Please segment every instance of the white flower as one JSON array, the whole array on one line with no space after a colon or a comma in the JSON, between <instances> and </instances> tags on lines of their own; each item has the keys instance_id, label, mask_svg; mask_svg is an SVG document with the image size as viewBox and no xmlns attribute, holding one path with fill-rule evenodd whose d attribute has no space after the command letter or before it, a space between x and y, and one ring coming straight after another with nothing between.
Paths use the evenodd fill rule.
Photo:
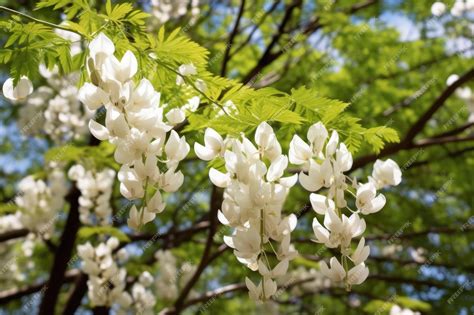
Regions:
<instances>
[{"instance_id":1,"label":"white flower","mask_svg":"<svg viewBox=\"0 0 474 315\"><path fill-rule=\"evenodd\" d=\"M278 180L282 177L284 172L288 165L288 159L285 155L281 155L273 161L267 171L266 176L268 182L272 182Z\"/></svg>"},{"instance_id":2,"label":"white flower","mask_svg":"<svg viewBox=\"0 0 474 315\"><path fill-rule=\"evenodd\" d=\"M255 286L253 282L248 278L246 277L245 283L249 291L249 296L252 300L257 301L265 300L269 299L272 295L276 293L277 287L277 286L276 282L269 278L264 278L264 280L260 282L258 286ZM262 287L262 283L263 281L263 285Z\"/></svg>"},{"instance_id":3,"label":"white flower","mask_svg":"<svg viewBox=\"0 0 474 315\"><path fill-rule=\"evenodd\" d=\"M326 146L326 156L329 156L334 154L337 148L337 146L339 143L339 136L337 132L337 131L334 130L332 133L330 138Z\"/></svg>"},{"instance_id":4,"label":"white flower","mask_svg":"<svg viewBox=\"0 0 474 315\"><path fill-rule=\"evenodd\" d=\"M16 86L14 86L14 82L13 78L10 78L5 81L3 85L3 93L5 97L12 101L16 101L25 99L29 95L33 92L33 87L32 83L26 76L22 76L18 81Z\"/></svg>"},{"instance_id":5,"label":"white flower","mask_svg":"<svg viewBox=\"0 0 474 315\"><path fill-rule=\"evenodd\" d=\"M327 213L328 209L331 209L333 212L335 209L335 205L334 201L330 199L325 196L318 194L314 193L310 194L310 200L312 207L315 211L315 212L319 214L324 215Z\"/></svg>"},{"instance_id":6,"label":"white flower","mask_svg":"<svg viewBox=\"0 0 474 315\"><path fill-rule=\"evenodd\" d=\"M371 182L358 186L360 187L357 190L356 206L361 212L361 213L366 215L380 211L384 206L386 202L385 195L380 194L376 197L376 190L375 185Z\"/></svg>"},{"instance_id":7,"label":"white flower","mask_svg":"<svg viewBox=\"0 0 474 315\"><path fill-rule=\"evenodd\" d=\"M292 140L290 143L289 155L289 159L291 163L297 165L301 165L307 163L312 157L312 152L309 145L301 139L298 135L294 135Z\"/></svg>"},{"instance_id":8,"label":"white flower","mask_svg":"<svg viewBox=\"0 0 474 315\"><path fill-rule=\"evenodd\" d=\"M268 158L272 161L277 158L281 155L281 146L277 140L272 128L267 122L263 122L259 124L256 130L255 137L255 143L260 147L261 153L264 156Z\"/></svg>"},{"instance_id":9,"label":"white flower","mask_svg":"<svg viewBox=\"0 0 474 315\"><path fill-rule=\"evenodd\" d=\"M175 172L174 169L169 169L166 173L162 174L160 180L159 187L166 192L174 192L178 190L182 185L184 181L184 176L181 171Z\"/></svg>"},{"instance_id":10,"label":"white flower","mask_svg":"<svg viewBox=\"0 0 474 315\"><path fill-rule=\"evenodd\" d=\"M123 83L128 81L136 74L138 69L138 65L137 60L134 54L130 51L126 51L121 60L120 61L112 55L107 58L103 66L104 72L105 77L111 80L117 80Z\"/></svg>"},{"instance_id":11,"label":"white flower","mask_svg":"<svg viewBox=\"0 0 474 315\"><path fill-rule=\"evenodd\" d=\"M85 83L79 90L78 94L78 98L81 102L87 106L89 110L96 110L101 106L107 104L109 101L109 95L105 91L91 83Z\"/></svg>"},{"instance_id":12,"label":"white flower","mask_svg":"<svg viewBox=\"0 0 474 315\"><path fill-rule=\"evenodd\" d=\"M325 261L321 261L320 264L320 269L323 274L330 279L335 282L341 282L345 279L346 275L346 273L343 267L335 257L330 258L330 269L328 266Z\"/></svg>"},{"instance_id":13,"label":"white flower","mask_svg":"<svg viewBox=\"0 0 474 315\"><path fill-rule=\"evenodd\" d=\"M301 184L306 190L311 191L316 191L324 187L329 188L333 182L333 169L331 163L329 159L325 159L321 165L316 162L312 160L310 164L308 174L301 172L299 175L299 180Z\"/></svg>"},{"instance_id":14,"label":"white flower","mask_svg":"<svg viewBox=\"0 0 474 315\"><path fill-rule=\"evenodd\" d=\"M223 155L223 152L225 148L224 141L222 137L212 128L206 128L204 138L204 146L196 142L194 145L194 149L197 156L202 160L209 161L213 159L219 155Z\"/></svg>"},{"instance_id":15,"label":"white flower","mask_svg":"<svg viewBox=\"0 0 474 315\"><path fill-rule=\"evenodd\" d=\"M101 70L100 69L103 63L106 58L111 55L115 52L115 47L112 41L104 34L100 33L96 38L93 39L89 45L89 52L94 60L95 66L97 70Z\"/></svg>"},{"instance_id":16,"label":"white flower","mask_svg":"<svg viewBox=\"0 0 474 315\"><path fill-rule=\"evenodd\" d=\"M347 276L347 283L351 285L358 285L364 282L367 278L369 273L369 269L366 267L364 263L360 263L349 270Z\"/></svg>"},{"instance_id":17,"label":"white flower","mask_svg":"<svg viewBox=\"0 0 474 315\"><path fill-rule=\"evenodd\" d=\"M197 70L195 66L191 63L192 64L185 64L181 65L178 69L178 72L183 76L195 75L197 74Z\"/></svg>"},{"instance_id":18,"label":"white flower","mask_svg":"<svg viewBox=\"0 0 474 315\"><path fill-rule=\"evenodd\" d=\"M434 3L433 4L431 7L431 11L433 15L438 17L442 15L443 15L446 10L446 5L443 3L438 1Z\"/></svg>"},{"instance_id":19,"label":"white flower","mask_svg":"<svg viewBox=\"0 0 474 315\"><path fill-rule=\"evenodd\" d=\"M218 187L225 188L230 185L231 181L231 176L227 173L225 174L213 168L211 168L209 172L209 176L211 181L214 185Z\"/></svg>"},{"instance_id":20,"label":"white flower","mask_svg":"<svg viewBox=\"0 0 474 315\"><path fill-rule=\"evenodd\" d=\"M261 258L258 262L258 270L261 275L265 277L276 278L280 277L284 275L285 275L288 270L289 265L289 261L288 259L284 259L280 262L271 270L269 270L265 263L264 263Z\"/></svg>"},{"instance_id":21,"label":"white flower","mask_svg":"<svg viewBox=\"0 0 474 315\"><path fill-rule=\"evenodd\" d=\"M145 208L141 208L139 212L134 204L130 210L129 217L127 221L128 226L134 229L138 230L143 225L147 223L152 221L155 217L155 213L149 212Z\"/></svg>"},{"instance_id":22,"label":"white flower","mask_svg":"<svg viewBox=\"0 0 474 315\"><path fill-rule=\"evenodd\" d=\"M402 173L397 163L390 159L386 160L387 161L378 160L375 162L374 167L372 174L372 178L370 180L374 182L376 188L379 189L388 186L395 186L401 183Z\"/></svg>"},{"instance_id":23,"label":"white flower","mask_svg":"<svg viewBox=\"0 0 474 315\"><path fill-rule=\"evenodd\" d=\"M184 111L178 108L173 108L165 115L167 119L171 125L176 125L182 122L186 119Z\"/></svg>"},{"instance_id":24,"label":"white flower","mask_svg":"<svg viewBox=\"0 0 474 315\"><path fill-rule=\"evenodd\" d=\"M358 265L364 262L368 257L370 253L370 247L368 246L364 246L365 244L365 239L366 238L362 237L359 242L357 247L353 254L350 257L354 264L354 265Z\"/></svg>"},{"instance_id":25,"label":"white flower","mask_svg":"<svg viewBox=\"0 0 474 315\"><path fill-rule=\"evenodd\" d=\"M169 138L165 146L166 155L168 159L171 163L175 163L180 161L184 159L189 152L190 148L189 144L186 141L184 136L180 138L176 131L172 130Z\"/></svg>"},{"instance_id":26,"label":"white flower","mask_svg":"<svg viewBox=\"0 0 474 315\"><path fill-rule=\"evenodd\" d=\"M165 209L166 205L162 200L161 194L159 190L157 190L153 197L148 201L147 205L148 211L152 212L153 213L160 213Z\"/></svg>"},{"instance_id":27,"label":"white flower","mask_svg":"<svg viewBox=\"0 0 474 315\"><path fill-rule=\"evenodd\" d=\"M323 243L330 248L341 246L346 249L350 243L352 238L359 236L365 231L366 225L365 220L360 218L357 213L354 213L349 217L343 214L341 220L333 210L328 208L324 220L325 229L315 217L313 220L313 228L316 238L316 242Z\"/></svg>"},{"instance_id":28,"label":"white flower","mask_svg":"<svg viewBox=\"0 0 474 315\"><path fill-rule=\"evenodd\" d=\"M328 132L324 125L320 122L317 123L312 125L308 130L307 134L307 138L312 146L312 150L314 155L317 156L321 153L325 142L328 136Z\"/></svg>"},{"instance_id":29,"label":"white flower","mask_svg":"<svg viewBox=\"0 0 474 315\"><path fill-rule=\"evenodd\" d=\"M185 64L181 65L178 69L178 71L180 75L177 75L176 82L177 85L181 85L185 83L184 79L183 77L197 74L197 70L195 66L191 63L192 64Z\"/></svg>"}]
</instances>

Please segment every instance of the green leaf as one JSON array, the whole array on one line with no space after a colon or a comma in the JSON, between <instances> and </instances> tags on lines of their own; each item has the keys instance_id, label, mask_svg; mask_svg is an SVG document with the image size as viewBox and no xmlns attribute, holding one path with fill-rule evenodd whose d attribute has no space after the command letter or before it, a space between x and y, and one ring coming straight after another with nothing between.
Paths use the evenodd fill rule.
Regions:
<instances>
[{"instance_id":1,"label":"green leaf","mask_svg":"<svg viewBox=\"0 0 474 315\"><path fill-rule=\"evenodd\" d=\"M123 232L119 229L115 227L109 226L99 226L97 227L81 227L78 233L78 238L84 241L85 241L91 238L96 235L109 235L115 237L121 242L125 242L127 243L131 241L129 237Z\"/></svg>"}]
</instances>

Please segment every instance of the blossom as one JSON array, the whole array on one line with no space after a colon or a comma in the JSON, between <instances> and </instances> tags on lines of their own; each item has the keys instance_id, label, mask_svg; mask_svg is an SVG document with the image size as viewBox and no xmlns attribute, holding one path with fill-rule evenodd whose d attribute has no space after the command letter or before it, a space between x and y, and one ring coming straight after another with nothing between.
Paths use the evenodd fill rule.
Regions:
<instances>
[{"instance_id":1,"label":"blossom","mask_svg":"<svg viewBox=\"0 0 474 315\"><path fill-rule=\"evenodd\" d=\"M5 97L12 101L17 101L25 99L29 95L33 92L33 87L32 83L26 76L22 76L17 83L15 87L13 78L9 78L4 82L2 90Z\"/></svg>"},{"instance_id":2,"label":"blossom","mask_svg":"<svg viewBox=\"0 0 474 315\"><path fill-rule=\"evenodd\" d=\"M224 241L229 247L234 249L234 254L240 262L253 271L258 271L263 279L257 287L249 279L248 286L250 296L254 299L267 299L276 292L276 285L274 279L282 276L288 268L290 260L295 258L297 253L290 241L290 234L296 227L297 219L294 214L283 216L282 211L283 205L290 188L297 183L297 175L283 176L288 166L288 157L282 154L281 146L271 126L267 122L263 122L257 126L254 138L255 144L243 135L241 139L229 139L226 143L218 133L208 127L205 133L205 145L195 144L195 153L204 160L210 160L218 156L223 156L225 163L225 171L210 168L209 177L212 183L218 187L225 188L223 201L218 213L219 222L234 228L232 236L224 236ZM275 266L271 266L267 260L258 259L262 254L262 248L268 243L278 249L274 254L278 261Z\"/></svg>"},{"instance_id":3,"label":"blossom","mask_svg":"<svg viewBox=\"0 0 474 315\"><path fill-rule=\"evenodd\" d=\"M364 214L369 214L374 213L379 211L385 206L386 200L384 195L380 194L376 196L376 190L375 185L371 182L359 186L357 190L356 205L359 210Z\"/></svg>"},{"instance_id":4,"label":"blossom","mask_svg":"<svg viewBox=\"0 0 474 315\"><path fill-rule=\"evenodd\" d=\"M369 180L373 182L378 190L379 189L388 186L395 186L401 183L401 175L402 177L401 171L397 163L390 159L385 160L387 161L378 160L375 162L373 171L372 176Z\"/></svg>"},{"instance_id":5,"label":"blossom","mask_svg":"<svg viewBox=\"0 0 474 315\"><path fill-rule=\"evenodd\" d=\"M213 159L219 155L223 155L225 147L223 138L212 128L206 128L204 138L204 146L196 142L194 145L194 149L196 154L199 158L203 160L208 161Z\"/></svg>"},{"instance_id":6,"label":"blossom","mask_svg":"<svg viewBox=\"0 0 474 315\"><path fill-rule=\"evenodd\" d=\"M333 256L330 260L330 267L327 266L326 262L321 261L320 265L321 271L324 275L330 279L335 282L341 282L345 281L348 286L361 284L367 278L369 271L367 267L362 263L355 266L346 272L344 268L338 260Z\"/></svg>"},{"instance_id":7,"label":"blossom","mask_svg":"<svg viewBox=\"0 0 474 315\"><path fill-rule=\"evenodd\" d=\"M269 299L272 295L276 293L277 288L277 284L270 278L264 278L256 287L255 285L250 279L246 277L245 282L247 287L249 291L249 296L253 301L265 300Z\"/></svg>"},{"instance_id":8,"label":"blossom","mask_svg":"<svg viewBox=\"0 0 474 315\"><path fill-rule=\"evenodd\" d=\"M138 227L154 219L155 215L163 211L166 204L162 199L160 191L174 192L183 184L184 176L178 169L179 164L186 156L190 149L185 137L181 137L171 127L185 121L185 112L179 108L173 108L164 115L164 105L160 105L160 93L156 91L150 81L144 78L135 85L134 78L138 71L138 61L132 51L126 51L120 60L114 55L115 47L112 41L101 32L89 45L90 58L88 63L91 74L91 82L86 82L79 92L79 99L92 111L104 106L106 110L104 125L91 119L88 125L93 136L100 140L108 140L116 146L114 157L121 166L118 176L121 194L129 200L142 199L143 206L138 209L132 207L128 221L131 226ZM186 65L179 70L185 75L193 74L193 65ZM151 197L145 194L146 188L155 188L157 192ZM166 172L160 172L160 165L166 166Z\"/></svg>"},{"instance_id":9,"label":"blossom","mask_svg":"<svg viewBox=\"0 0 474 315\"><path fill-rule=\"evenodd\" d=\"M434 3L433 3L431 7L431 11L433 15L438 17L442 15L443 15L446 10L446 5L443 3L438 1Z\"/></svg>"},{"instance_id":10,"label":"blossom","mask_svg":"<svg viewBox=\"0 0 474 315\"><path fill-rule=\"evenodd\" d=\"M328 209L325 215L324 222L324 228L315 217L313 220L313 228L316 238L316 242L323 243L330 248L341 246L345 249L350 243L351 239L361 235L365 231L366 225L365 220L360 218L357 213L353 213L349 218L344 213L340 219L332 209Z\"/></svg>"},{"instance_id":11,"label":"blossom","mask_svg":"<svg viewBox=\"0 0 474 315\"><path fill-rule=\"evenodd\" d=\"M370 253L370 247L368 246L364 246L365 244L365 239L366 238L362 237L359 242L357 247L353 254L350 257L354 264L358 265L365 261L368 257Z\"/></svg>"}]
</instances>

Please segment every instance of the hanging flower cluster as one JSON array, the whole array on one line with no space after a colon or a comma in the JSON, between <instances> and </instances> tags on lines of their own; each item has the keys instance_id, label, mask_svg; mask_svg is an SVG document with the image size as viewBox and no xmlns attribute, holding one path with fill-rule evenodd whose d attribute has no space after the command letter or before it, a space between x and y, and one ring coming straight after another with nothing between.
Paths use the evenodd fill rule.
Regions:
<instances>
[{"instance_id":1,"label":"hanging flower cluster","mask_svg":"<svg viewBox=\"0 0 474 315\"><path fill-rule=\"evenodd\" d=\"M159 274L155 281L156 293L159 298L168 301L173 301L178 297L179 289L184 287L195 273L196 266L185 262L179 268L175 257L171 251L167 250L160 250L155 253L155 257L159 264ZM197 294L193 290L188 294L191 298Z\"/></svg>"},{"instance_id":2,"label":"hanging flower cluster","mask_svg":"<svg viewBox=\"0 0 474 315\"><path fill-rule=\"evenodd\" d=\"M105 243L101 243L95 248L88 242L77 247L78 255L82 260L81 266L83 271L87 274L89 278L87 283L88 287L88 296L93 306L111 306L116 303L123 307L128 307L131 303L131 296L125 291L126 283L126 270L118 266L113 256L113 252L119 245L119 241L115 238L111 237Z\"/></svg>"},{"instance_id":3,"label":"hanging flower cluster","mask_svg":"<svg viewBox=\"0 0 474 315\"><path fill-rule=\"evenodd\" d=\"M80 221L84 224L109 225L112 213L112 209L110 203L110 199L112 192L113 184L115 177L115 171L107 168L99 172L95 173L89 170L86 170L83 166L78 164L71 167L68 172L68 175L70 179L77 182L77 186L81 193L79 200Z\"/></svg>"},{"instance_id":4,"label":"hanging flower cluster","mask_svg":"<svg viewBox=\"0 0 474 315\"><path fill-rule=\"evenodd\" d=\"M232 248L238 260L253 271L258 271L262 277L262 281L256 286L249 278L245 280L250 293L250 297L255 300L267 300L277 291L277 285L275 279L283 275L287 272L289 261L298 254L290 244L290 234L296 226L297 219L295 215L283 216L282 211L283 204L290 189L297 181L297 176L282 177L288 165L288 157L282 154L281 147L272 129L267 123L263 121L258 127L255 134L255 145L243 135L241 141L237 139L228 142L228 150L222 138L212 129L206 129L205 146L196 143L195 150L198 156L205 160L209 160L223 153L227 173L223 173L211 167L209 175L214 185L225 188L222 206L218 213L218 218L221 223L234 228L233 236L225 236L224 240L227 245ZM274 266L270 264L270 254L279 262Z\"/></svg>"},{"instance_id":5,"label":"hanging flower cluster","mask_svg":"<svg viewBox=\"0 0 474 315\"><path fill-rule=\"evenodd\" d=\"M163 121L163 107L159 107L160 99L160 93L156 92L151 84L147 79L143 79L136 85L132 80L138 70L137 59L131 51L127 51L119 61L114 55L115 49L113 42L101 32L89 45L90 57L88 63L92 83L87 83L79 90L79 98L91 110L98 110L102 105L106 108L105 126L94 120L89 121L89 127L92 134L100 140L107 140L116 145L115 160L122 165L118 175L122 195L128 199L143 199L143 205L139 210L134 205L130 212L129 226L136 229L154 219L156 214L164 211L165 205L162 199L161 191L170 192L176 191L183 183L183 174L177 170L180 161L186 157L190 149L184 137L180 137L172 128L177 121L167 123ZM148 191L152 186L156 192L149 198ZM169 136L166 142L167 133Z\"/></svg>"},{"instance_id":6,"label":"hanging flower cluster","mask_svg":"<svg viewBox=\"0 0 474 315\"><path fill-rule=\"evenodd\" d=\"M33 176L28 176L21 180L18 185L18 194L15 200L16 205L20 208L20 220L24 227L33 232L40 234L44 238L49 239L54 229L54 221L58 215L58 211L63 208L68 187L66 179L63 173L60 169L54 168L48 175L47 182L40 179L36 180Z\"/></svg>"},{"instance_id":7,"label":"hanging flower cluster","mask_svg":"<svg viewBox=\"0 0 474 315\"><path fill-rule=\"evenodd\" d=\"M367 227L365 221L360 215L368 215L380 211L386 203L385 197L381 194L377 194L376 190L390 185L398 185L401 181L401 172L397 164L393 160L381 161L376 161L372 175L365 184L360 184L354 179L351 187L346 183L347 179L352 180L343 173L351 170L353 159L345 144L339 141L338 133L334 130L329 138L328 132L323 124L319 122L310 127L307 134L308 143L295 134L290 144L289 158L291 163L302 166L302 170L299 176L299 181L304 188L312 193L310 199L312 207L317 214L324 215L324 227L315 217L313 221L313 229L316 237L315 242L324 244L327 248L339 248L341 253L341 262L335 257L330 258L330 268L325 262L321 262L321 272L335 282L343 282L348 290L354 285L360 284L367 278L369 271L364 262L370 254L370 248L365 243L365 238L361 238L356 249L352 251L351 244L352 239L361 236ZM348 205L346 198L347 193L354 197L357 210L352 210ZM326 194L313 193L324 189ZM345 215L343 210L350 211L350 216ZM349 268L350 263L354 266ZM355 192L350 190L355 188Z\"/></svg>"},{"instance_id":8,"label":"hanging flower cluster","mask_svg":"<svg viewBox=\"0 0 474 315\"><path fill-rule=\"evenodd\" d=\"M365 220L359 215L367 215L381 211L387 199L381 194L377 194L377 190L392 185L398 185L401 181L401 172L397 164L391 160L383 161L377 160L366 184L359 184L355 179L351 179L344 174L352 168L353 159L351 154L344 143L340 142L338 133L334 130L330 136L324 125L320 122L311 126L307 133L308 143L295 134L290 144L289 157L282 155L281 147L272 129L267 123L263 122L258 127L255 134L255 145L243 135L241 141L237 139L224 139L215 131L209 128L205 130L204 145L195 142L195 152L200 159L208 161L218 157L224 157L226 173L210 168L209 177L214 185L225 188L222 206L218 213L218 218L221 223L234 228L233 236L224 236L224 242L233 249L238 260L254 271L258 270L263 279L257 286L247 277L246 282L251 298L255 300L267 300L277 291L276 280L287 272L289 261L296 256L297 252L290 243L290 234L296 226L296 216L292 214L283 218L281 213L283 205L289 190L296 182L298 177L301 184L306 190L313 192L310 196L311 205L317 214L324 215L324 226L315 218L313 222L313 229L318 243L322 243L329 248L340 248L342 265L335 256L330 259L330 269L325 262L321 262L321 272L335 282L344 282L348 290L353 285L360 284L367 278L369 270L364 263L371 251L365 244L365 239L361 238L356 249L352 251L351 240L362 235L366 227ZM289 163L301 166L302 170L299 175L282 177ZM346 199L347 194L352 194L357 211L350 208ZM278 262L275 267L271 265L268 253L272 253ZM348 217L342 211L346 209L352 214ZM347 184L347 180L352 181L352 185Z\"/></svg>"}]
</instances>

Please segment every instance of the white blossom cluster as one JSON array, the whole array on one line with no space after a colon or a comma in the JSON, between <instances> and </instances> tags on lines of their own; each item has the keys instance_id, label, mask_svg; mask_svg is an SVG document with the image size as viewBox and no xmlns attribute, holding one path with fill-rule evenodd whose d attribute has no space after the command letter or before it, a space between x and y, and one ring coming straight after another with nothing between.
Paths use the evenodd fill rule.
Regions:
<instances>
[{"instance_id":1,"label":"white blossom cluster","mask_svg":"<svg viewBox=\"0 0 474 315\"><path fill-rule=\"evenodd\" d=\"M282 177L288 165L288 157L282 154L281 147L271 127L265 121L258 126L255 135L255 145L243 135L241 141L237 139L228 142L228 150L221 136L211 129L207 129L205 135L205 146L195 144L195 152L201 159L208 160L223 154L227 173L223 173L213 168L210 169L209 175L213 184L219 187L225 188L222 206L218 213L218 218L221 223L234 228L233 236L225 236L224 240L227 245L232 248L238 260L253 271L258 271L262 277L262 281L257 285L246 277L246 283L251 298L255 300L267 300L277 291L277 285L275 279L284 275L287 271L290 260L296 257L297 253L290 243L290 234L296 226L297 219L295 215L283 216L282 211L283 204L290 189L297 181L297 175ZM272 266L268 257L271 252L278 262L277 266Z\"/></svg>"},{"instance_id":2,"label":"white blossom cluster","mask_svg":"<svg viewBox=\"0 0 474 315\"><path fill-rule=\"evenodd\" d=\"M36 180L32 175L28 176L21 180L18 185L18 194L15 199L16 205L20 208L19 212L21 222L24 227L31 231L42 235L43 238L49 239L54 229L54 223L59 211L63 208L68 188L66 179L63 172L59 168L54 168L49 173L46 181L40 179Z\"/></svg>"},{"instance_id":3,"label":"white blossom cluster","mask_svg":"<svg viewBox=\"0 0 474 315\"><path fill-rule=\"evenodd\" d=\"M78 164L71 167L68 172L68 177L72 180L77 182L77 186L81 193L79 200L79 206L80 220L83 224L96 225L108 225L111 223L112 209L110 203L110 198L112 194L113 183L115 178L115 171L111 169L107 168L99 172L94 172L87 170L81 165Z\"/></svg>"},{"instance_id":4,"label":"white blossom cluster","mask_svg":"<svg viewBox=\"0 0 474 315\"><path fill-rule=\"evenodd\" d=\"M137 59L131 51L127 51L119 61L114 55L115 47L109 38L101 33L89 45L90 57L88 63L92 83L87 83L79 90L79 98L91 110L96 110L102 106L106 108L105 126L94 120L90 120L89 127L92 134L99 140L108 140L116 146L115 160L122 165L118 175L122 195L128 199L143 199L143 206L138 210L134 204L131 210L128 222L129 226L136 229L154 219L156 214L164 211L165 205L162 199L161 191L174 192L182 185L184 178L182 172L177 170L180 161L184 159L190 149L184 137L180 137L172 128L176 121L165 123L163 119L163 107L160 107L160 93L155 91L152 85L147 79L143 79L137 84L132 80L138 70ZM148 191L152 186L155 190L153 196L149 199ZM162 169L168 169L162 172L158 166L158 162Z\"/></svg>"},{"instance_id":5,"label":"white blossom cluster","mask_svg":"<svg viewBox=\"0 0 474 315\"><path fill-rule=\"evenodd\" d=\"M469 113L468 120L468 122L474 122L474 94L471 89L471 88L467 86L465 87L458 87L455 92L457 97L461 99L466 103L467 109ZM453 74L448 77L448 78L446 82L447 86L451 85L459 79L459 77L457 74Z\"/></svg>"},{"instance_id":6,"label":"white blossom cluster","mask_svg":"<svg viewBox=\"0 0 474 315\"><path fill-rule=\"evenodd\" d=\"M25 76L20 79L15 87L12 78L6 80L3 86L3 94L14 103L20 103L24 105L19 110L18 124L23 134L31 135L35 135L43 132L47 135L56 143L63 143L74 139L78 139L88 134L88 130L86 122L92 116L92 112L82 106L78 99L78 90L76 86L79 76L78 72L67 75L60 75L57 66L52 70L47 69L45 65L39 65L39 71L42 77L47 80L47 85L41 86L34 91L31 81ZM80 36L74 33L60 30L57 30L60 36L71 41L71 55L75 55L81 51L80 42Z\"/></svg>"},{"instance_id":7,"label":"white blossom cluster","mask_svg":"<svg viewBox=\"0 0 474 315\"><path fill-rule=\"evenodd\" d=\"M160 250L155 253L155 257L159 264L159 274L156 278L155 283L156 293L159 298L168 301L173 301L178 297L179 289L185 286L191 278L195 272L196 266L189 263L183 263L179 269L178 267L176 259L170 250ZM193 290L189 295L191 297L196 294Z\"/></svg>"},{"instance_id":8,"label":"white blossom cluster","mask_svg":"<svg viewBox=\"0 0 474 315\"><path fill-rule=\"evenodd\" d=\"M172 19L176 19L181 17L185 15L189 12L191 16L189 23L190 25L194 24L200 12L199 5L199 0L151 0L151 9L152 15L155 19L154 24L162 25L168 21Z\"/></svg>"},{"instance_id":9,"label":"white blossom cluster","mask_svg":"<svg viewBox=\"0 0 474 315\"><path fill-rule=\"evenodd\" d=\"M130 288L130 292L127 291L127 271L118 264L123 263L128 259L128 252L123 248L117 251L119 244L118 238L111 237L105 242L100 243L95 247L88 242L77 247L79 256L82 260L82 269L88 275L89 279L87 283L88 287L88 296L91 302L92 306L105 306L113 308L117 314L122 315L133 313L134 314L152 315L156 300L150 289L153 282L153 278L149 272L143 272Z\"/></svg>"},{"instance_id":10,"label":"white blossom cluster","mask_svg":"<svg viewBox=\"0 0 474 315\"><path fill-rule=\"evenodd\" d=\"M466 13L474 11L474 0L456 0L450 10L451 15L456 16L454 17L459 17L465 14ZM434 3L433 2L431 9L432 14L439 17L445 13L447 9L447 5L442 2L438 1Z\"/></svg>"},{"instance_id":11,"label":"white blossom cluster","mask_svg":"<svg viewBox=\"0 0 474 315\"><path fill-rule=\"evenodd\" d=\"M380 211L386 203L385 197L381 194L377 194L377 189L392 185L398 185L401 181L401 172L397 164L391 160L384 161L376 160L372 174L366 184L358 183L354 179L351 187L346 183L346 179L351 179L343 173L351 170L353 159L345 144L339 141L338 133L334 130L330 136L323 124L319 122L310 127L307 134L308 143L295 134L290 144L289 159L291 163L302 166L302 171L299 175L299 181L304 188L312 193L310 199L312 207L317 214L324 215L324 227L315 217L313 221L313 229L316 237L315 242L324 244L327 248L340 248L341 256L341 262L335 257L330 258L330 268L323 260L320 265L322 273L335 282L343 282L348 290L354 285L360 284L367 278L369 271L364 262L370 254L370 247L365 245L365 238L361 238L356 249L352 251L351 244L352 239L362 235L366 227L365 220L360 215L368 215ZM346 198L346 194L352 195L355 199L356 211L349 208ZM352 213L349 217L344 214L343 209ZM319 193L323 188L326 194ZM351 189L357 190L353 193ZM353 267L349 268L350 263Z\"/></svg>"}]
</instances>

